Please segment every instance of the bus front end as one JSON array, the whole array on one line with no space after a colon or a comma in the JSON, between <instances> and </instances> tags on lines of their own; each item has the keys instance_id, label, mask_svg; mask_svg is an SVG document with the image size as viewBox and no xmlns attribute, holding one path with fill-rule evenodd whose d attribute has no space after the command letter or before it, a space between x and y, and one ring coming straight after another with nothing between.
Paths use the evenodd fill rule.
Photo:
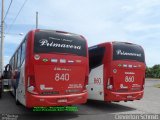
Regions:
<instances>
[{"instance_id":1,"label":"bus front end","mask_svg":"<svg viewBox=\"0 0 160 120\"><path fill-rule=\"evenodd\" d=\"M141 46L129 43L117 42L113 42L112 44L113 56L111 64L110 75L107 79L105 88L106 86L105 97L105 101L113 102L126 101L124 102L129 101L138 100L142 99L144 91L145 75L145 70L146 66L145 65L145 61L144 52Z\"/></svg>"},{"instance_id":2,"label":"bus front end","mask_svg":"<svg viewBox=\"0 0 160 120\"><path fill-rule=\"evenodd\" d=\"M86 89L86 85L88 81L88 50L86 40L81 36L65 32L57 31L37 30L32 33L31 38L34 38L34 40L28 41L34 47L28 46L28 49L32 50L30 52L30 57L26 63L28 66L26 70L26 106L30 108L33 107L40 106L44 107L51 106L65 106L77 104L81 104L86 103L88 95Z\"/></svg>"}]
</instances>

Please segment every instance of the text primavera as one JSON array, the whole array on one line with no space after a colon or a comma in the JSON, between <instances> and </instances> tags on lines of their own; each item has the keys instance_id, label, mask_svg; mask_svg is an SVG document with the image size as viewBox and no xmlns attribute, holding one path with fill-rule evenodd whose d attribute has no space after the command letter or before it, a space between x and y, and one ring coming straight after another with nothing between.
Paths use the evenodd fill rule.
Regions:
<instances>
[{"instance_id":1,"label":"text primavera","mask_svg":"<svg viewBox=\"0 0 160 120\"><path fill-rule=\"evenodd\" d=\"M124 51L118 50L117 51L117 55L124 55L128 56L126 55L130 56L134 56L141 57L141 54L135 53L128 53Z\"/></svg>"},{"instance_id":2,"label":"text primavera","mask_svg":"<svg viewBox=\"0 0 160 120\"><path fill-rule=\"evenodd\" d=\"M48 40L43 39L39 41L41 45L40 46L54 47L67 48L71 49L75 49L80 50L81 48L81 46L71 45L67 44L63 44L55 43L53 41L49 43Z\"/></svg>"}]
</instances>

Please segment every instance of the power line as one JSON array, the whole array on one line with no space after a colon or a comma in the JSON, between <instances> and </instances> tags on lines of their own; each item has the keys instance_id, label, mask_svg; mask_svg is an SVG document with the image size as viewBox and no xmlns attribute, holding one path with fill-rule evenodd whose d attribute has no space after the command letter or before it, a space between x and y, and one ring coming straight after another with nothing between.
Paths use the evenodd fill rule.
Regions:
<instances>
[{"instance_id":1,"label":"power line","mask_svg":"<svg viewBox=\"0 0 160 120\"><path fill-rule=\"evenodd\" d=\"M11 29L16 20L23 8L27 1L28 0L25 0L17 14L13 21L8 30L8 32L5 33L8 33L10 29Z\"/></svg>"},{"instance_id":2,"label":"power line","mask_svg":"<svg viewBox=\"0 0 160 120\"><path fill-rule=\"evenodd\" d=\"M6 18L8 14L13 0L11 0L9 6L5 15L4 20L5 22L5 18Z\"/></svg>"}]
</instances>

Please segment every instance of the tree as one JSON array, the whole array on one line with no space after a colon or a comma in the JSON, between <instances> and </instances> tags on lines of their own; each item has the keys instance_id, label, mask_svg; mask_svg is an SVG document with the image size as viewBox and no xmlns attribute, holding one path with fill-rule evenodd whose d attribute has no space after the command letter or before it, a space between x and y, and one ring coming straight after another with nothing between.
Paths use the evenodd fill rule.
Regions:
<instances>
[{"instance_id":1,"label":"tree","mask_svg":"<svg viewBox=\"0 0 160 120\"><path fill-rule=\"evenodd\" d=\"M154 67L147 67L146 70L146 77L153 78L160 78L160 64L156 65L152 66Z\"/></svg>"}]
</instances>

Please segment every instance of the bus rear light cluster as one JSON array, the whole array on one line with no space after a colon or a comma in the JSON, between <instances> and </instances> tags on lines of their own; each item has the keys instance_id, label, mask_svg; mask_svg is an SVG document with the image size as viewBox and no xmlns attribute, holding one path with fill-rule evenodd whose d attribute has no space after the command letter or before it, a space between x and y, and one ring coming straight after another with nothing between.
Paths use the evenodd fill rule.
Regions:
<instances>
[{"instance_id":1,"label":"bus rear light cluster","mask_svg":"<svg viewBox=\"0 0 160 120\"><path fill-rule=\"evenodd\" d=\"M33 86L29 86L27 89L27 91L33 94L37 94L39 93L35 92L35 87Z\"/></svg>"},{"instance_id":2,"label":"bus rear light cluster","mask_svg":"<svg viewBox=\"0 0 160 120\"><path fill-rule=\"evenodd\" d=\"M27 91L33 94L37 94L39 93L35 92L35 78L32 74L31 76L28 76L28 80L27 83L28 81L27 86Z\"/></svg>"},{"instance_id":3,"label":"bus rear light cluster","mask_svg":"<svg viewBox=\"0 0 160 120\"><path fill-rule=\"evenodd\" d=\"M107 89L112 90L113 88L113 86L112 85L108 85L107 88Z\"/></svg>"},{"instance_id":4,"label":"bus rear light cluster","mask_svg":"<svg viewBox=\"0 0 160 120\"><path fill-rule=\"evenodd\" d=\"M88 76L85 76L85 80L84 87L86 89L88 85L88 78L89 80Z\"/></svg>"},{"instance_id":5,"label":"bus rear light cluster","mask_svg":"<svg viewBox=\"0 0 160 120\"><path fill-rule=\"evenodd\" d=\"M112 90L113 88L113 77L109 77L111 78L108 78L107 87L107 89Z\"/></svg>"},{"instance_id":6,"label":"bus rear light cluster","mask_svg":"<svg viewBox=\"0 0 160 120\"><path fill-rule=\"evenodd\" d=\"M26 89L30 92L35 90L35 87L33 86L30 86Z\"/></svg>"},{"instance_id":7,"label":"bus rear light cluster","mask_svg":"<svg viewBox=\"0 0 160 120\"><path fill-rule=\"evenodd\" d=\"M144 89L145 85L145 78L143 78L142 89Z\"/></svg>"}]
</instances>

